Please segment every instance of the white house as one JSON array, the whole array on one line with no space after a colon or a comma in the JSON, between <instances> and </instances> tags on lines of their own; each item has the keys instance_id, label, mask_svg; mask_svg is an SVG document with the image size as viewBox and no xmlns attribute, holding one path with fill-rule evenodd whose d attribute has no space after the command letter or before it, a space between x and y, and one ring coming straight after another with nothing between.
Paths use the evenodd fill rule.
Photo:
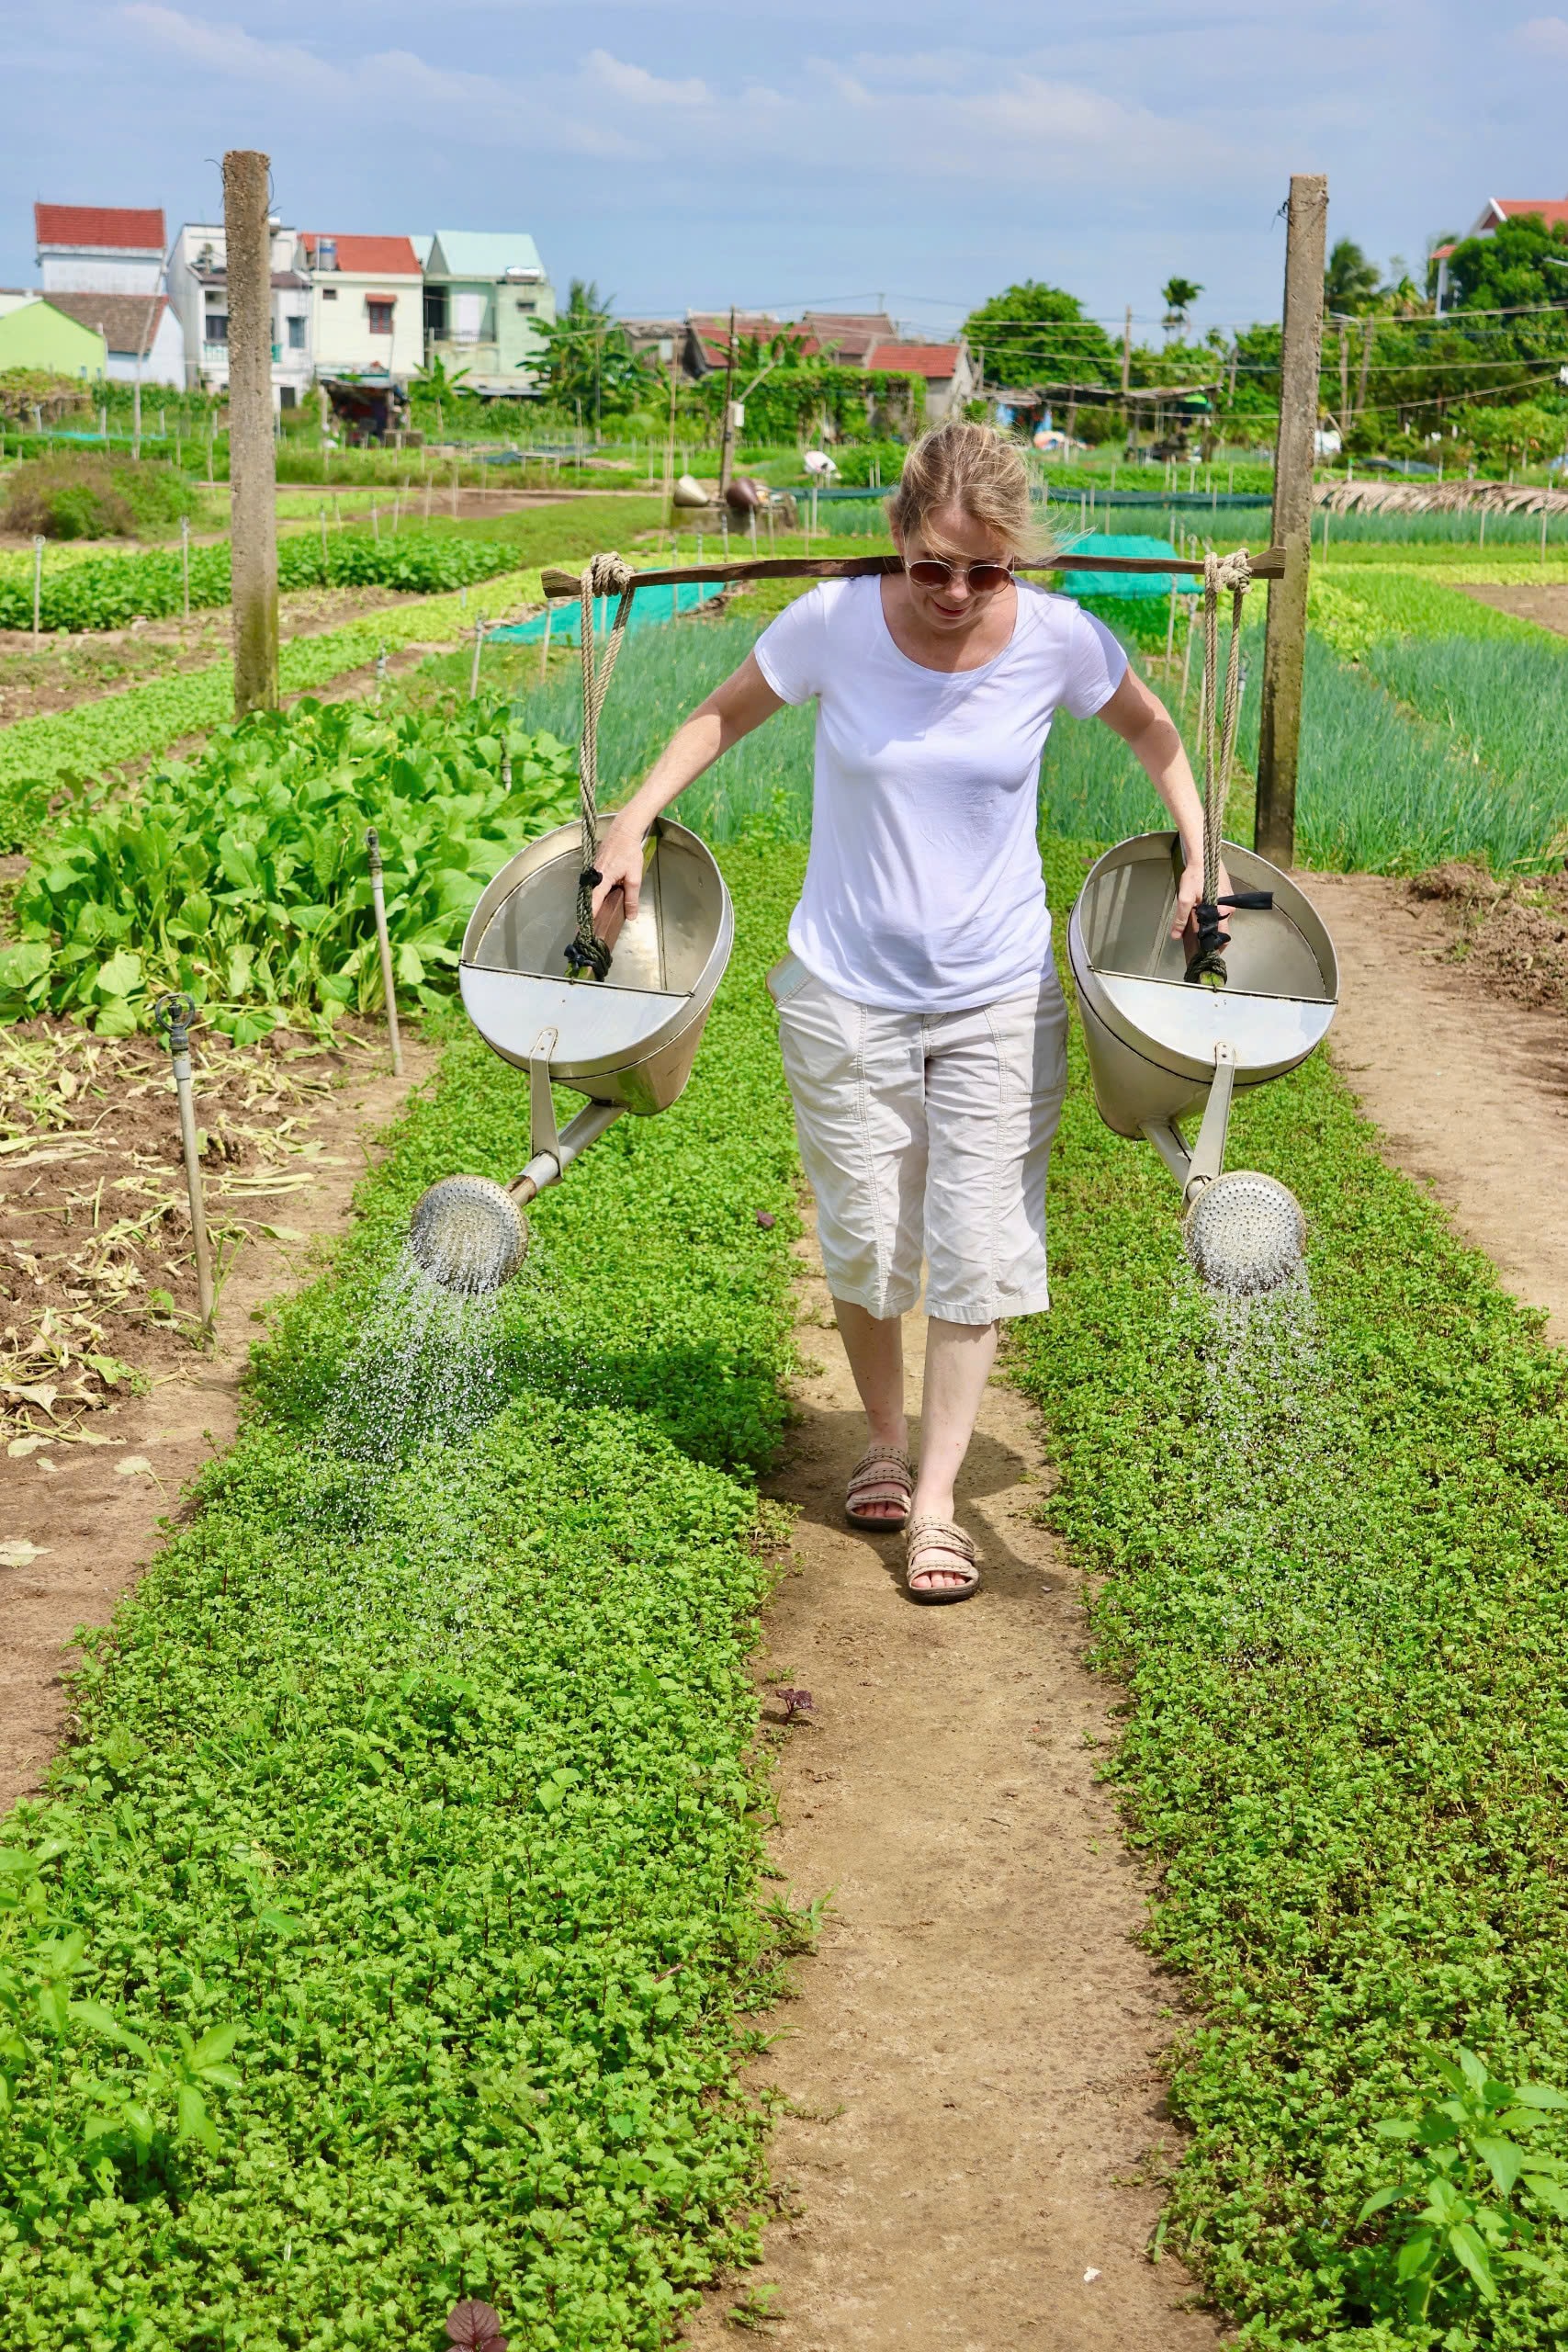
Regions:
<instances>
[{"instance_id":1,"label":"white house","mask_svg":"<svg viewBox=\"0 0 1568 2352\"><path fill-rule=\"evenodd\" d=\"M229 307L225 230L220 222L185 224L175 239L169 271L170 299L180 318L185 336L186 380L215 391L228 387ZM282 410L299 406L313 377L311 284L300 254L298 232L275 222L271 226L272 374L275 404Z\"/></svg>"},{"instance_id":2,"label":"white house","mask_svg":"<svg viewBox=\"0 0 1568 2352\"><path fill-rule=\"evenodd\" d=\"M186 381L185 344L181 322L167 299L164 214L161 209L71 206L39 202L34 206L37 254L43 293L57 308L90 330L103 333L107 351L107 374L112 379L178 385Z\"/></svg>"},{"instance_id":3,"label":"white house","mask_svg":"<svg viewBox=\"0 0 1568 2352\"><path fill-rule=\"evenodd\" d=\"M384 375L402 384L421 369L423 359L423 275L412 242L406 236L307 232L299 240L312 287L312 345L317 374Z\"/></svg>"}]
</instances>

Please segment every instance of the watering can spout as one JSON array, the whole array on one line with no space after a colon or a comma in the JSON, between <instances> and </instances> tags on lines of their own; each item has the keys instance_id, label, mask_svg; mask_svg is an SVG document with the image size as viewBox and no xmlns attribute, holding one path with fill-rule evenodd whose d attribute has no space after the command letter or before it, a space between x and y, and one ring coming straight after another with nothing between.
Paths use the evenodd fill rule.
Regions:
<instances>
[{"instance_id":1,"label":"watering can spout","mask_svg":"<svg viewBox=\"0 0 1568 2352\"><path fill-rule=\"evenodd\" d=\"M1213 1288L1242 1293L1269 1289L1292 1278L1305 1249L1305 1219L1290 1188L1259 1171L1224 1169L1228 1124L1235 1091L1285 1074L1308 1057L1325 1034L1337 1001L1337 963L1327 930L1292 878L1239 845L1223 844L1224 859L1241 887L1224 899L1233 936L1210 942L1215 956L1199 972L1170 933L1179 866L1173 835L1152 833L1121 843L1092 867L1069 919L1068 945L1098 1106L1113 1131L1150 1141L1181 1188L1184 1246L1202 1279ZM1202 1106L1197 1139L1190 1149L1178 1121ZM1205 977L1224 977L1223 989L1193 984Z\"/></svg>"}]
</instances>

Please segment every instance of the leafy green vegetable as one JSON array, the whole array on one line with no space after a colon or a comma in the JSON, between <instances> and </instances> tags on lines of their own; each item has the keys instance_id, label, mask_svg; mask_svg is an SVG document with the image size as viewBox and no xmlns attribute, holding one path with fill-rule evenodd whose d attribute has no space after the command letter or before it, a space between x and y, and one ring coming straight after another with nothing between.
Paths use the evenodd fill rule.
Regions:
<instances>
[{"instance_id":1,"label":"leafy green vegetable","mask_svg":"<svg viewBox=\"0 0 1568 2352\"><path fill-rule=\"evenodd\" d=\"M155 682L49 716L25 719L0 729L0 845L29 848L52 798L88 785L120 763L157 755L180 738L220 726L232 715L232 663L226 659L206 669ZM479 616L511 613L541 595L537 571L507 573L463 593L390 607L333 630L290 639L280 650L280 678L284 692L302 693L374 661L382 650L459 634Z\"/></svg>"},{"instance_id":2,"label":"leafy green vegetable","mask_svg":"<svg viewBox=\"0 0 1568 2352\"><path fill-rule=\"evenodd\" d=\"M214 1023L245 1043L276 1025L379 1004L381 993L365 851L366 825L379 828L399 978L431 1006L441 1001L431 983L454 969L466 916L507 852L576 808L573 756L550 735L515 735L504 712L476 702L447 717L383 718L360 703L306 704L289 713L261 716L220 731L197 759L148 780L133 797L103 804L51 836L19 887L13 922L17 944L0 950L0 1019L47 1010L86 1017L102 1035L126 1035L145 1023L147 999L171 987L187 990Z\"/></svg>"},{"instance_id":3,"label":"leafy green vegetable","mask_svg":"<svg viewBox=\"0 0 1568 2352\"><path fill-rule=\"evenodd\" d=\"M420 594L463 587L514 569L515 559L508 546L490 540L406 531L378 537L367 531L334 531L286 536L278 546L278 585L283 592L321 585L374 585ZM185 596L179 552L158 549L102 555L59 569L46 557L40 595L40 625L47 629L93 630L123 626L135 617L158 618L180 613ZM231 592L231 552L227 541L193 548L189 557L190 601L194 608L227 605ZM0 628L30 628L33 620L31 567L24 576L0 576Z\"/></svg>"},{"instance_id":4,"label":"leafy green vegetable","mask_svg":"<svg viewBox=\"0 0 1568 2352\"><path fill-rule=\"evenodd\" d=\"M741 931L688 1091L666 1117L623 1121L534 1212L536 1274L502 1296L488 1418L461 1442L405 1446L379 1464L332 1452L319 1434L422 1188L459 1166L509 1176L527 1155L526 1082L467 1036L449 1047L434 1097L418 1100L361 1196L365 1217L336 1273L286 1309L263 1353L258 1410L77 1680L83 1736L8 1838L25 1854L54 1843L52 1914L86 1939L74 1991L155 2049L185 2018L197 2066L208 2029L238 2018L234 2083L210 2096L218 2150L197 2131L141 2170L128 2144L91 2161L82 2143L88 2117L142 2081L141 2062L107 2037L89 2071L24 2076L0 2155L0 2298L17 2352L229 2343L254 2351L433 2343L456 2301L482 2297L513 2343L574 2352L653 2352L716 2267L756 2250L762 2114L736 2080L750 2010L777 1995L780 1939L758 1899L757 1702L745 1663L768 1573L752 1476L783 1426L796 1160L761 974L779 951L801 854L728 854Z\"/></svg>"}]
</instances>

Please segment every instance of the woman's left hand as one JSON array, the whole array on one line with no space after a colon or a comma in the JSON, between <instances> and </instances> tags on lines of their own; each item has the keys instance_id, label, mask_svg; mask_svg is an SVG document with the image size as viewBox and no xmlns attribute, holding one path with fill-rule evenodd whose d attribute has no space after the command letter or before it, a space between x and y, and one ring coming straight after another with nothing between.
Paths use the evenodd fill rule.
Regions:
<instances>
[{"instance_id":1,"label":"woman's left hand","mask_svg":"<svg viewBox=\"0 0 1568 2352\"><path fill-rule=\"evenodd\" d=\"M1170 934L1173 939L1188 938L1190 944L1195 944L1197 937L1196 908L1203 898L1203 869L1201 855L1186 863L1179 886ZM1222 862L1218 868L1217 895L1230 894L1234 886Z\"/></svg>"}]
</instances>

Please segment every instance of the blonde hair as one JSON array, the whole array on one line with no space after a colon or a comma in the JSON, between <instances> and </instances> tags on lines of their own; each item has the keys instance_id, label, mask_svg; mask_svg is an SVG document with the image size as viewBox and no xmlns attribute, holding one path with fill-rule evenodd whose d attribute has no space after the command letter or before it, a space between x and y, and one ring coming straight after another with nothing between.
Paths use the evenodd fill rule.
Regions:
<instances>
[{"instance_id":1,"label":"blonde hair","mask_svg":"<svg viewBox=\"0 0 1568 2352\"><path fill-rule=\"evenodd\" d=\"M1043 552L1049 536L1034 514L1028 470L1020 447L988 425L954 420L927 429L908 449L897 489L886 503L889 519L902 535L915 531L935 509L953 503L1004 541L1015 557Z\"/></svg>"}]
</instances>

